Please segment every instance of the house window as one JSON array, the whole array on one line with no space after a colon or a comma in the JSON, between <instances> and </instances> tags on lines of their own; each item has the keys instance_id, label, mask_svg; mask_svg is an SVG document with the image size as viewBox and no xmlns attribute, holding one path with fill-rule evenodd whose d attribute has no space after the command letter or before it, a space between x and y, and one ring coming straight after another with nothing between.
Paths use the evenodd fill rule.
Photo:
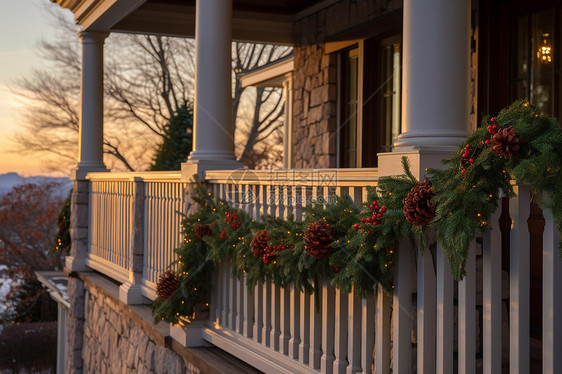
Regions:
<instances>
[{"instance_id":1,"label":"house window","mask_svg":"<svg viewBox=\"0 0 562 374\"><path fill-rule=\"evenodd\" d=\"M401 130L401 44L399 35L385 38L373 38L359 41L347 49L339 52L338 65L339 96L338 101L338 167L377 167L377 153L390 152Z\"/></svg>"},{"instance_id":2,"label":"house window","mask_svg":"<svg viewBox=\"0 0 562 374\"><path fill-rule=\"evenodd\" d=\"M512 61L510 77L510 97L511 101L522 98L526 98L544 112L552 116L556 116L561 114L556 104L561 99L557 88L561 84L557 67L559 52L554 43L558 41L557 28L555 21L557 9L551 8L514 18L513 28Z\"/></svg>"}]
</instances>

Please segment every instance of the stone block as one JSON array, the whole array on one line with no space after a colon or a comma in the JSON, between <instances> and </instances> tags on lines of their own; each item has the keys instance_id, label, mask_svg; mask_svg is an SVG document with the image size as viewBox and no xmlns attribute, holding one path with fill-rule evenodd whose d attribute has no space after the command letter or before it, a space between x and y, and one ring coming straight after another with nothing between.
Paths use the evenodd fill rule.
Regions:
<instances>
[{"instance_id":1,"label":"stone block","mask_svg":"<svg viewBox=\"0 0 562 374\"><path fill-rule=\"evenodd\" d=\"M313 107L321 104L329 99L328 94L328 87L330 86L323 85L325 86L318 87L312 90L310 96L310 106ZM331 84L330 87L332 86Z\"/></svg>"},{"instance_id":2,"label":"stone block","mask_svg":"<svg viewBox=\"0 0 562 374\"><path fill-rule=\"evenodd\" d=\"M310 109L307 117L306 122L308 125L321 121L323 116L323 107L321 106L317 106Z\"/></svg>"}]
</instances>

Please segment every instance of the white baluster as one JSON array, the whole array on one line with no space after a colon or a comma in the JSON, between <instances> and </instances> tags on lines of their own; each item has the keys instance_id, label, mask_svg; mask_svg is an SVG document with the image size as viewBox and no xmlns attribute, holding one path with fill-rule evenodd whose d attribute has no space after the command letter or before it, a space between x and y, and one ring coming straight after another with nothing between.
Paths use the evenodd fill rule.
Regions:
<instances>
[{"instance_id":1,"label":"white baluster","mask_svg":"<svg viewBox=\"0 0 562 374\"><path fill-rule=\"evenodd\" d=\"M557 230L553 215L551 209L544 209L543 214L545 220L545 224L543 236L543 338L543 374L550 374L562 373L562 302L562 262L558 248L560 240L560 234Z\"/></svg>"},{"instance_id":2,"label":"white baluster","mask_svg":"<svg viewBox=\"0 0 562 374\"><path fill-rule=\"evenodd\" d=\"M394 281L393 308L393 373L404 374L410 374L412 371L412 342L411 338L414 315L414 311L412 305L412 292L413 288L415 271L413 250L409 241L404 239L400 241L398 251L394 255L395 260Z\"/></svg>"},{"instance_id":3,"label":"white baluster","mask_svg":"<svg viewBox=\"0 0 562 374\"><path fill-rule=\"evenodd\" d=\"M449 265L441 246L438 241L436 250L437 282L437 374L444 374L453 373L453 335L454 330L453 299L453 292L454 284Z\"/></svg>"},{"instance_id":4,"label":"white baluster","mask_svg":"<svg viewBox=\"0 0 562 374\"><path fill-rule=\"evenodd\" d=\"M527 220L530 212L530 189L528 185L522 185L513 187L517 197L510 199L510 212L513 222L510 238L510 370L512 374L529 373L530 357L530 351L529 347L530 341L530 310L529 305L530 297L529 293L530 277L530 246Z\"/></svg>"},{"instance_id":5,"label":"white baluster","mask_svg":"<svg viewBox=\"0 0 562 374\"><path fill-rule=\"evenodd\" d=\"M347 348L348 340L348 294L342 292L339 288L335 292L335 323L334 350L335 358L333 366L333 372L338 373L345 374L347 365L348 364L346 358L348 347Z\"/></svg>"},{"instance_id":6,"label":"white baluster","mask_svg":"<svg viewBox=\"0 0 562 374\"><path fill-rule=\"evenodd\" d=\"M309 367L316 369L320 369L320 360L322 353L322 314L318 307L322 305L322 293L320 289L316 297L314 293L310 296L310 332Z\"/></svg>"},{"instance_id":7,"label":"white baluster","mask_svg":"<svg viewBox=\"0 0 562 374\"><path fill-rule=\"evenodd\" d=\"M280 311L280 325L279 348L279 352L287 356L289 352L289 339L291 338L290 329L290 317L293 313L293 309L290 309L291 303L291 292L289 287L280 289L280 303L279 307Z\"/></svg>"},{"instance_id":8,"label":"white baluster","mask_svg":"<svg viewBox=\"0 0 562 374\"><path fill-rule=\"evenodd\" d=\"M272 329L272 322L271 317L272 313L271 309L272 297L271 289L272 285L271 281L267 281L264 285L262 290L263 294L263 316L262 343L264 345L270 347L270 337Z\"/></svg>"},{"instance_id":9,"label":"white baluster","mask_svg":"<svg viewBox=\"0 0 562 374\"><path fill-rule=\"evenodd\" d=\"M376 330L375 337L375 372L378 374L386 374L390 373L390 343L391 305L392 300L390 295L385 291L380 283L377 288L376 311L376 321L375 326Z\"/></svg>"},{"instance_id":10,"label":"white baluster","mask_svg":"<svg viewBox=\"0 0 562 374\"><path fill-rule=\"evenodd\" d=\"M263 308L263 292L264 286L263 282L258 282L254 287L254 314L255 320L253 328L253 340L260 343L263 343L262 337L263 331Z\"/></svg>"},{"instance_id":11,"label":"white baluster","mask_svg":"<svg viewBox=\"0 0 562 374\"><path fill-rule=\"evenodd\" d=\"M245 317L244 313L245 299L244 286L242 280L234 277L234 281L236 286L236 296L237 294L236 303L236 309L235 326L237 332L241 334L243 333L243 328Z\"/></svg>"},{"instance_id":12,"label":"white baluster","mask_svg":"<svg viewBox=\"0 0 562 374\"><path fill-rule=\"evenodd\" d=\"M482 331L483 335L483 370L484 374L492 374L501 372L502 355L502 323L501 319L502 295L502 271L501 256L502 252L501 233L499 223L501 211L501 199L500 206L496 212L490 217L491 231L484 234L483 241L483 327Z\"/></svg>"},{"instance_id":13,"label":"white baluster","mask_svg":"<svg viewBox=\"0 0 562 374\"><path fill-rule=\"evenodd\" d=\"M288 343L288 356L296 360L300 358L299 355L299 346L301 342L300 320L301 304L300 306L301 298L301 292L295 289L294 283L290 285L290 305L289 309L290 313L290 322L289 320L290 328L290 339Z\"/></svg>"},{"instance_id":14,"label":"white baluster","mask_svg":"<svg viewBox=\"0 0 562 374\"><path fill-rule=\"evenodd\" d=\"M236 292L236 279L232 275L231 262L229 258L227 267L229 282L228 291L229 293L228 312L227 316L228 320L228 328L235 331L236 325L236 319L237 315L236 304L236 300L238 296Z\"/></svg>"},{"instance_id":15,"label":"white baluster","mask_svg":"<svg viewBox=\"0 0 562 374\"><path fill-rule=\"evenodd\" d=\"M321 369L323 373L331 374L333 371L333 364L335 359L334 354L334 338L335 298L334 288L330 285L328 280L324 280L322 284L322 346Z\"/></svg>"},{"instance_id":16,"label":"white baluster","mask_svg":"<svg viewBox=\"0 0 562 374\"><path fill-rule=\"evenodd\" d=\"M347 353L348 361L347 374L362 373L361 362L361 356L362 334L361 330L363 326L362 307L362 300L358 298L354 290L348 294L348 345L347 343L348 351L348 355Z\"/></svg>"},{"instance_id":17,"label":"white baluster","mask_svg":"<svg viewBox=\"0 0 562 374\"><path fill-rule=\"evenodd\" d=\"M458 354L459 374L474 374L476 369L475 353L476 341L475 299L476 285L476 273L475 260L476 244L474 240L470 245L465 266L466 275L464 279L458 283Z\"/></svg>"},{"instance_id":18,"label":"white baluster","mask_svg":"<svg viewBox=\"0 0 562 374\"><path fill-rule=\"evenodd\" d=\"M244 295L244 307L243 330L243 335L249 338L252 338L255 324L254 317L254 292L248 288L247 284L246 275L244 275L242 288L244 289L242 291Z\"/></svg>"},{"instance_id":19,"label":"white baluster","mask_svg":"<svg viewBox=\"0 0 562 374\"><path fill-rule=\"evenodd\" d=\"M299 362L305 364L309 364L310 336L311 329L310 324L310 320L313 309L311 312L311 297L301 290L300 295L300 338L301 340L298 346L298 354Z\"/></svg>"},{"instance_id":20,"label":"white baluster","mask_svg":"<svg viewBox=\"0 0 562 374\"><path fill-rule=\"evenodd\" d=\"M230 292L229 294L230 286L230 268L228 260L222 260L222 286L223 290L222 295L222 318L221 323L222 327L227 328L231 328L231 319L229 319L230 313L229 309L230 303Z\"/></svg>"},{"instance_id":21,"label":"white baluster","mask_svg":"<svg viewBox=\"0 0 562 374\"><path fill-rule=\"evenodd\" d=\"M372 372L375 324L375 301L374 297L370 296L361 300L362 304L362 315L361 319L362 323L361 332L361 358L362 374L371 374Z\"/></svg>"},{"instance_id":22,"label":"white baluster","mask_svg":"<svg viewBox=\"0 0 562 374\"><path fill-rule=\"evenodd\" d=\"M271 282L271 320L270 343L270 348L275 350L279 350L280 323L280 290L278 286Z\"/></svg>"},{"instance_id":23,"label":"white baluster","mask_svg":"<svg viewBox=\"0 0 562 374\"><path fill-rule=\"evenodd\" d=\"M418 342L417 347L418 374L428 374L436 372L435 360L436 354L435 350L436 314L436 282L432 256L427 247L424 254L418 256L417 289L417 311L417 338Z\"/></svg>"}]
</instances>

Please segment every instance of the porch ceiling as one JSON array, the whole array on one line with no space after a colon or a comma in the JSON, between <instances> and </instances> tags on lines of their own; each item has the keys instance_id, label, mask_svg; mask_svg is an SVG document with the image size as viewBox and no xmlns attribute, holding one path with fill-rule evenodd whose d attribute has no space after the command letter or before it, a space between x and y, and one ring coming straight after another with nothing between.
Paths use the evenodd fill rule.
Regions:
<instances>
[{"instance_id":1,"label":"porch ceiling","mask_svg":"<svg viewBox=\"0 0 562 374\"><path fill-rule=\"evenodd\" d=\"M233 39L245 41L264 42L283 44L292 44L292 26L295 15L312 6L323 1L317 0L233 0ZM195 23L195 0L148 0L139 7L113 26L110 31L121 32L159 34L186 37L194 37Z\"/></svg>"}]
</instances>

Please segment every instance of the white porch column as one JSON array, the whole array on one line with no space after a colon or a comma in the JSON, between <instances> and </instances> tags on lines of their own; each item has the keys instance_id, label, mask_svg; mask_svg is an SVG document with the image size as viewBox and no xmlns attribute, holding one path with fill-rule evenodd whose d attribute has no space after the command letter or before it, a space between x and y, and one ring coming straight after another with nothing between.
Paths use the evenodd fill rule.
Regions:
<instances>
[{"instance_id":1,"label":"white porch column","mask_svg":"<svg viewBox=\"0 0 562 374\"><path fill-rule=\"evenodd\" d=\"M109 34L105 32L82 31L79 35L82 41L82 65L81 88L81 112L79 130L79 140L78 163L77 168L73 175L76 179L84 179L87 173L93 171L107 171L103 161L103 50L104 40Z\"/></svg>"},{"instance_id":2,"label":"white porch column","mask_svg":"<svg viewBox=\"0 0 562 374\"><path fill-rule=\"evenodd\" d=\"M403 15L403 67L402 132L394 146L397 151L432 149L449 149L453 154L469 133L470 73L470 0L404 0Z\"/></svg>"},{"instance_id":3,"label":"white porch column","mask_svg":"<svg viewBox=\"0 0 562 374\"><path fill-rule=\"evenodd\" d=\"M194 147L186 163L182 165L182 174L184 178L189 180L194 173L201 175L205 170L218 169L233 169L241 166L236 160L234 153L234 137L232 119L232 88L231 65L232 57L231 53L232 31L232 0L196 0L196 29L195 33L196 47L195 99L193 142Z\"/></svg>"},{"instance_id":4,"label":"white porch column","mask_svg":"<svg viewBox=\"0 0 562 374\"><path fill-rule=\"evenodd\" d=\"M108 171L103 162L103 45L108 33L104 32L83 31L79 35L82 41L81 107L79 130L79 138L78 161L77 167L71 173L71 178L74 182L71 203L71 222L70 233L72 242L70 256L66 256L65 267L71 271L79 271L88 270L85 263L88 252L89 188L89 182L85 179L88 172Z\"/></svg>"}]
</instances>

